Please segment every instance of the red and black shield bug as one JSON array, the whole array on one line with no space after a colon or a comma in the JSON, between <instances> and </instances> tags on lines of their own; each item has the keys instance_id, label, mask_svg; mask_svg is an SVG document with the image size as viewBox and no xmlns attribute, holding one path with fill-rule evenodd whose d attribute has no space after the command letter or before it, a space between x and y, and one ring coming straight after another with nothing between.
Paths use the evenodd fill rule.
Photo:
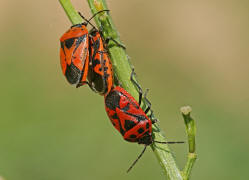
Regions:
<instances>
[{"instance_id":1,"label":"red and black shield bug","mask_svg":"<svg viewBox=\"0 0 249 180\"><path fill-rule=\"evenodd\" d=\"M89 69L88 76L89 86L95 91L101 94L101 95L105 95L108 94L113 86L113 76L112 65L108 52L107 44L108 44L111 39L116 45L125 49L126 48L114 39L110 37L107 37L106 40L103 39L102 32L98 30L91 24L93 27L89 34L89 54L90 52L89 61ZM86 21L88 21L85 17L81 15L82 18Z\"/></svg>"},{"instance_id":2,"label":"red and black shield bug","mask_svg":"<svg viewBox=\"0 0 249 180\"><path fill-rule=\"evenodd\" d=\"M88 31L86 27L89 24L93 25L89 22L89 21L98 14L104 11L110 11L108 10L103 10L95 14L86 22L79 24L74 25L65 33L64 33L60 39L61 46L60 51L60 59L62 71L66 78L70 84L76 84L76 88L87 83L87 79L89 64L89 35Z\"/></svg>"},{"instance_id":3,"label":"red and black shield bug","mask_svg":"<svg viewBox=\"0 0 249 180\"><path fill-rule=\"evenodd\" d=\"M90 39L90 56L89 77L89 84L98 92L103 95L108 94L113 86L113 75L112 66L108 53L107 49L105 48L105 44L100 33L100 32L95 29L93 29L90 33L89 37Z\"/></svg>"},{"instance_id":4,"label":"red and black shield bug","mask_svg":"<svg viewBox=\"0 0 249 180\"><path fill-rule=\"evenodd\" d=\"M78 24L73 26L65 33L63 35L60 39L61 44L60 53L60 59L62 71L66 78L70 84L76 84L76 86L82 85L86 82L88 70L89 62L89 51L88 49L89 45L88 30L86 29L86 25L87 24L83 23L82 24Z\"/></svg>"},{"instance_id":5,"label":"red and black shield bug","mask_svg":"<svg viewBox=\"0 0 249 180\"><path fill-rule=\"evenodd\" d=\"M118 86L112 89L109 94L105 95L105 108L108 115L113 125L121 134L126 141L132 142L136 142L139 144L144 144L145 146L142 152L138 157L133 163L127 171L128 173L136 163L141 157L145 151L148 146L155 142L158 143L170 144L179 143L184 143L182 142L160 142L153 140L152 135L152 124L156 122L156 119L152 119L153 111L149 116L145 115L150 111L151 104L146 97L146 94L144 97L145 103L146 101L147 107L145 111L140 107L142 99L142 90L133 78L134 74L134 69L131 76L131 81L137 85L139 92L139 103L126 91L122 88Z\"/></svg>"}]
</instances>

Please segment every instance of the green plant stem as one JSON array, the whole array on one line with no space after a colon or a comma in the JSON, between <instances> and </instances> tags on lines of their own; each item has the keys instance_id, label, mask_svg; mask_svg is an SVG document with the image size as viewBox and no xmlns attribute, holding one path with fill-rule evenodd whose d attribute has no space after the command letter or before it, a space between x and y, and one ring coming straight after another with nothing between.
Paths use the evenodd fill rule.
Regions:
<instances>
[{"instance_id":1,"label":"green plant stem","mask_svg":"<svg viewBox=\"0 0 249 180\"><path fill-rule=\"evenodd\" d=\"M122 47L117 46L112 40L108 45L111 58L113 65L114 71L120 84L121 83L123 88L127 90L132 96L138 99L138 92L134 85L130 80L130 77L132 70L128 57L125 51ZM178 180L183 179L168 146L165 144L157 144L159 143L151 145L151 146L158 160L166 175L172 180ZM111 17L107 12L103 15L95 17L95 21L97 25L103 32L104 39L111 38L120 43L120 39L117 31L112 21ZM93 14L105 9L108 9L105 0L88 0L89 5ZM153 132L155 140L166 142L165 137L161 134L160 129L158 125L153 125Z\"/></svg>"},{"instance_id":2,"label":"green plant stem","mask_svg":"<svg viewBox=\"0 0 249 180\"><path fill-rule=\"evenodd\" d=\"M138 94L133 83L130 80L130 75L132 71L125 50L121 47L117 46L115 42L111 40L110 40L108 44L108 48L111 59L115 75L119 82L117 82L123 85L121 86L125 89L135 97L138 98ZM102 16L95 16L95 20L96 24L101 31L102 31L104 39L112 38L113 39L117 42L121 42L117 31L113 23L111 16L107 13L104 13L100 15ZM103 1L92 0L88 0L89 5L93 14L95 14L100 11L108 9L105 2Z\"/></svg>"},{"instance_id":3,"label":"green plant stem","mask_svg":"<svg viewBox=\"0 0 249 180\"><path fill-rule=\"evenodd\" d=\"M126 53L124 49L116 44L114 41L110 40L108 44L108 48L111 59L113 66L114 72L119 84L121 84L123 88L129 92L134 98L138 100L138 92L134 84L130 81L130 77L132 70L130 62ZM159 162L166 176L171 180L182 180L181 172L177 166L174 158L167 144L161 144L158 143L150 145ZM102 31L104 39L111 38L120 43L119 35L112 21L111 17L108 12L104 12L94 17L97 27ZM69 0L60 0L61 3L69 18L73 24L80 23L76 15L77 12L74 10ZM93 14L94 14L102 10L108 9L105 0L88 0L89 5ZM166 142L166 140L160 129L158 124L153 125L153 136L156 141Z\"/></svg>"},{"instance_id":4,"label":"green plant stem","mask_svg":"<svg viewBox=\"0 0 249 180\"><path fill-rule=\"evenodd\" d=\"M195 136L196 138L196 125L194 120L190 115L191 111L192 111L191 107L187 106L181 108L181 112L184 119L185 127L186 127L186 131L188 138L189 151L187 159L187 162L183 170L183 178L184 180L188 180L190 176L192 169L197 158L196 149Z\"/></svg>"}]
</instances>

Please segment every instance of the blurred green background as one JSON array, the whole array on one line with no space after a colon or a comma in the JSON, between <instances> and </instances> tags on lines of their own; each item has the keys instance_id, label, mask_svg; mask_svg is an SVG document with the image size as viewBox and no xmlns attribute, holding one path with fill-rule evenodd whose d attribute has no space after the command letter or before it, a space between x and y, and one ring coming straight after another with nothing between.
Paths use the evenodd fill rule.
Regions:
<instances>
[{"instance_id":1,"label":"blurred green background","mask_svg":"<svg viewBox=\"0 0 249 180\"><path fill-rule=\"evenodd\" d=\"M134 0L119 1L109 0L108 4L114 21L120 33L121 37L137 73L139 81L144 88L150 88L149 97L156 115L160 120L160 124L166 135L168 140L186 140L184 124L178 109L184 105L191 105L193 109L193 116L197 122L197 145L198 159L193 170L192 180L225 179L249 179L248 169L249 165L249 33L249 0L206 0L200 1L194 0L184 1L156 0L152 1ZM150 148L143 157L128 175L125 171L142 150L142 146L126 142L122 139L120 135L112 126L104 110L103 97L94 94L88 87L76 89L68 84L62 74L59 62L59 38L71 25L58 1L45 0L39 1L26 0L22 1L14 1L2 0L0 4L0 20L1 24L0 33L1 40L0 47L0 78L1 82L0 105L1 118L0 123L0 175L9 180L68 180L97 179L113 180L131 179L164 179L161 169ZM179 166L183 167L186 160L187 144L171 146L174 151ZM87 17L91 16L87 3L83 0L74 0L73 5Z\"/></svg>"}]
</instances>

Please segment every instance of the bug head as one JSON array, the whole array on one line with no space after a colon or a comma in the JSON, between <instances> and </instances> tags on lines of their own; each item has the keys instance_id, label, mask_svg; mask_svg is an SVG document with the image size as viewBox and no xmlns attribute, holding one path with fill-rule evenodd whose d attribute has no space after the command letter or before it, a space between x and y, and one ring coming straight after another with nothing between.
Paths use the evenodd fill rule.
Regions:
<instances>
[{"instance_id":1,"label":"bug head","mask_svg":"<svg viewBox=\"0 0 249 180\"><path fill-rule=\"evenodd\" d=\"M146 132L140 139L139 137L138 144L144 144L148 146L148 145L152 144L153 140L151 134L148 132Z\"/></svg>"}]
</instances>

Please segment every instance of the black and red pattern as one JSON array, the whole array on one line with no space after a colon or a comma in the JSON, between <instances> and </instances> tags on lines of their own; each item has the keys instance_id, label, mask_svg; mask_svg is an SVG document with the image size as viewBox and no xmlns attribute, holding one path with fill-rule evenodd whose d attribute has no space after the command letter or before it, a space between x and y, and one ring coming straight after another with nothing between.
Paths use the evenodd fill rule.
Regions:
<instances>
[{"instance_id":1,"label":"black and red pattern","mask_svg":"<svg viewBox=\"0 0 249 180\"><path fill-rule=\"evenodd\" d=\"M134 79L134 68L131 75L131 81L135 84L139 91L139 103L125 90L121 87L118 86L114 88L112 88L110 92L105 97L105 107L107 114L113 125L121 134L126 141L132 142L136 142L139 144L144 144L145 146L143 150L136 160L133 163L127 171L128 173L140 158L141 158L147 147L153 143L162 143L167 144L182 143L184 142L163 142L155 141L152 137L152 124L158 120L151 118L153 117L153 113L151 109L151 104L147 98L146 99L146 92L144 96L145 105L148 107L144 110L140 107L142 100L142 90L138 83ZM149 111L151 111L150 115L146 116Z\"/></svg>"},{"instance_id":2,"label":"black and red pattern","mask_svg":"<svg viewBox=\"0 0 249 180\"><path fill-rule=\"evenodd\" d=\"M62 71L66 78L70 84L74 84L77 86L85 84L86 82L88 72L89 62L89 36L88 31L86 27L88 23L81 23L83 24L78 24L73 26L65 33L64 33L60 39L61 48L60 49L60 60Z\"/></svg>"},{"instance_id":3,"label":"black and red pattern","mask_svg":"<svg viewBox=\"0 0 249 180\"><path fill-rule=\"evenodd\" d=\"M63 73L70 84L75 84L77 88L87 83L91 89L98 93L102 95L108 94L113 86L113 75L112 66L105 43L102 37L100 32L89 22L94 16L100 13L108 10L102 10L95 14L88 20L83 16L79 13L80 15L86 22L79 24L73 25L67 32L63 34L60 40L61 44L60 53L60 58L61 66ZM86 27L89 23L93 28L89 33Z\"/></svg>"},{"instance_id":4,"label":"black and red pattern","mask_svg":"<svg viewBox=\"0 0 249 180\"><path fill-rule=\"evenodd\" d=\"M116 129L120 132L124 139L130 142L136 142L140 144L150 145L152 142L152 135L151 137L152 129L152 120L147 116L138 103L129 93L122 88L118 86L113 89L110 92L105 98L105 105L106 111L112 123Z\"/></svg>"},{"instance_id":5,"label":"black and red pattern","mask_svg":"<svg viewBox=\"0 0 249 180\"><path fill-rule=\"evenodd\" d=\"M105 48L105 43L100 33L100 32L95 29L93 29L90 33L89 37L90 41L90 48L89 46L90 53L90 57L89 70L88 77L89 83L93 89L102 95L108 94L113 86L113 74L111 61L106 47Z\"/></svg>"}]
</instances>

